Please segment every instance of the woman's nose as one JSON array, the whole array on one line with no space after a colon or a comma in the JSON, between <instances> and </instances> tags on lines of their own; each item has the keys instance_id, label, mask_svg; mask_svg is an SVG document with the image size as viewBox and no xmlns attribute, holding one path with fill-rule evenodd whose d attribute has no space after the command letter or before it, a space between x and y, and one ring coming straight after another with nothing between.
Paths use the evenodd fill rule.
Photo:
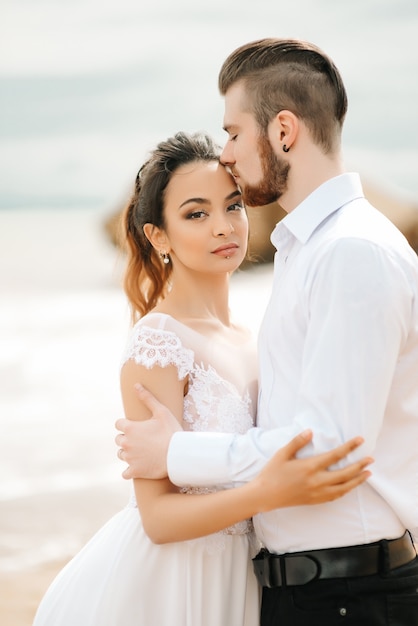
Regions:
<instances>
[{"instance_id":1,"label":"woman's nose","mask_svg":"<svg viewBox=\"0 0 418 626\"><path fill-rule=\"evenodd\" d=\"M216 237L229 235L234 232L234 228L232 224L227 215L226 215L221 219L217 219L214 228L214 234Z\"/></svg>"}]
</instances>

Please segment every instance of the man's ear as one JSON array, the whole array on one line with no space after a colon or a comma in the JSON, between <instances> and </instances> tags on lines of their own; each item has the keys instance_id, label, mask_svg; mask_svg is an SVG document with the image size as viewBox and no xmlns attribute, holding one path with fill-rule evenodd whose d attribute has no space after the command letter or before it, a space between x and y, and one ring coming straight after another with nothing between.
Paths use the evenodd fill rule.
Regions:
<instances>
[{"instance_id":1,"label":"man's ear","mask_svg":"<svg viewBox=\"0 0 418 626\"><path fill-rule=\"evenodd\" d=\"M154 225L150 223L146 223L143 227L143 231L146 237L157 252L159 253L163 251L167 253L169 252L169 246L167 237L165 231Z\"/></svg>"},{"instance_id":2,"label":"man's ear","mask_svg":"<svg viewBox=\"0 0 418 626\"><path fill-rule=\"evenodd\" d=\"M278 113L270 123L268 129L268 134L271 142L274 149L281 152L285 146L284 152L289 151L295 141L299 131L299 119L293 112L284 109Z\"/></svg>"}]
</instances>

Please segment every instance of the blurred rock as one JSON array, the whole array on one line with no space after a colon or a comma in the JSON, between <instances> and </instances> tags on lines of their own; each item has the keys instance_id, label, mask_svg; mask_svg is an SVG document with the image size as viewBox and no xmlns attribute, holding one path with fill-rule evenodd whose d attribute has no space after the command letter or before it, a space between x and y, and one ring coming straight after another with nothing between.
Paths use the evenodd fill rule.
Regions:
<instances>
[{"instance_id":1,"label":"blurred rock","mask_svg":"<svg viewBox=\"0 0 418 626\"><path fill-rule=\"evenodd\" d=\"M395 224L405 236L413 249L418 253L418 203L417 203L397 197L393 194L387 193L363 181L363 186L365 195L372 205L378 209Z\"/></svg>"}]
</instances>

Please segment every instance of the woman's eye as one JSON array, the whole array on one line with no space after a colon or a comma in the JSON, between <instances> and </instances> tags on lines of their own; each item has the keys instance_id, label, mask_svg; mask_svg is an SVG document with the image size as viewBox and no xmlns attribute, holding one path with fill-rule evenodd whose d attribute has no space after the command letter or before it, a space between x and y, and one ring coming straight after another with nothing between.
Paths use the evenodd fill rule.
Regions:
<instances>
[{"instance_id":1,"label":"woman's eye","mask_svg":"<svg viewBox=\"0 0 418 626\"><path fill-rule=\"evenodd\" d=\"M237 134L235 135L231 135L229 139L229 140L233 142L236 141L236 140L238 136Z\"/></svg>"},{"instance_id":2,"label":"woman's eye","mask_svg":"<svg viewBox=\"0 0 418 626\"><path fill-rule=\"evenodd\" d=\"M244 209L244 207L241 203L237 202L233 204L229 206L228 206L227 210L230 211L240 211Z\"/></svg>"},{"instance_id":3,"label":"woman's eye","mask_svg":"<svg viewBox=\"0 0 418 626\"><path fill-rule=\"evenodd\" d=\"M203 211L195 211L186 215L186 219L195 220L193 219L198 219L202 217L207 214Z\"/></svg>"}]
</instances>

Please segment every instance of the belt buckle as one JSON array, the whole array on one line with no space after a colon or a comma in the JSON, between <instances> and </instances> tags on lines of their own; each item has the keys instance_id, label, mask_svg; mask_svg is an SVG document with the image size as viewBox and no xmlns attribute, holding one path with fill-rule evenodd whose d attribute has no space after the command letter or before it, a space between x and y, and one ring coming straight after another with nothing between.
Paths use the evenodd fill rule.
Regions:
<instances>
[{"instance_id":1,"label":"belt buckle","mask_svg":"<svg viewBox=\"0 0 418 626\"><path fill-rule=\"evenodd\" d=\"M273 588L287 585L291 586L304 585L320 577L321 570L320 565L312 556L298 554L292 555L271 555L267 550L262 550L253 560L253 566L257 579L261 586L269 588Z\"/></svg>"},{"instance_id":2,"label":"belt buckle","mask_svg":"<svg viewBox=\"0 0 418 626\"><path fill-rule=\"evenodd\" d=\"M272 588L282 586L281 566L280 564L282 556L277 555L271 555L266 549L262 549L253 559L253 567L259 584L263 587Z\"/></svg>"}]
</instances>

